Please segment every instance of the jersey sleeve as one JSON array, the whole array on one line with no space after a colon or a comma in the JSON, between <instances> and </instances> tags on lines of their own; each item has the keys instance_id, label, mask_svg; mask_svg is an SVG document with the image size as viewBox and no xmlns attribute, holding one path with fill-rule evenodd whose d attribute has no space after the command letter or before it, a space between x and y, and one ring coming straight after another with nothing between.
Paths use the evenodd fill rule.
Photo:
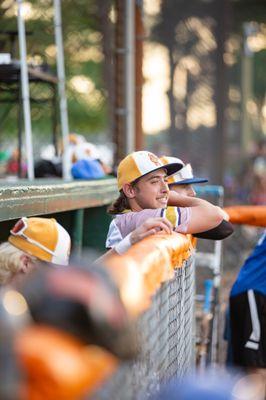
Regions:
<instances>
[{"instance_id":1,"label":"jersey sleeve","mask_svg":"<svg viewBox=\"0 0 266 400\"><path fill-rule=\"evenodd\" d=\"M118 215L115 219L111 224L109 230L106 243L107 248L113 247L121 240L145 222L148 218L164 217L168 219L172 224L175 231L181 233L186 233L190 219L190 208L178 207L168 207L165 209L145 209L141 211L137 212L130 212Z\"/></svg>"},{"instance_id":2,"label":"jersey sleeve","mask_svg":"<svg viewBox=\"0 0 266 400\"><path fill-rule=\"evenodd\" d=\"M175 231L179 233L187 233L188 225L190 221L191 216L191 212L189 207L180 207L168 206L167 208L162 210L162 214L161 216L166 218L171 222L173 226Z\"/></svg>"},{"instance_id":3,"label":"jersey sleeve","mask_svg":"<svg viewBox=\"0 0 266 400\"><path fill-rule=\"evenodd\" d=\"M115 222L115 220L113 220L110 225L109 228L106 240L106 244L105 245L107 249L114 248L122 239L121 233L118 227Z\"/></svg>"},{"instance_id":4,"label":"jersey sleeve","mask_svg":"<svg viewBox=\"0 0 266 400\"><path fill-rule=\"evenodd\" d=\"M147 209L137 212L130 212L123 214L121 214L115 218L115 222L117 227L121 234L121 238L123 238L133 231L145 222L147 219L161 216L161 209Z\"/></svg>"}]
</instances>

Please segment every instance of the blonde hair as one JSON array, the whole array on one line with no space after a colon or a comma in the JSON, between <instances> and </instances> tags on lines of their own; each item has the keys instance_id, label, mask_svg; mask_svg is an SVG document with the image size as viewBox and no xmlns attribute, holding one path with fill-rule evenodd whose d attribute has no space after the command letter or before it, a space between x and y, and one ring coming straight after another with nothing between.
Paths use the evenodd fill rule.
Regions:
<instances>
[{"instance_id":1,"label":"blonde hair","mask_svg":"<svg viewBox=\"0 0 266 400\"><path fill-rule=\"evenodd\" d=\"M13 276L20 272L21 271L23 266L21 258L25 253L14 246L8 242L3 242L5 243L0 244L0 284L5 284L9 282Z\"/></svg>"}]
</instances>

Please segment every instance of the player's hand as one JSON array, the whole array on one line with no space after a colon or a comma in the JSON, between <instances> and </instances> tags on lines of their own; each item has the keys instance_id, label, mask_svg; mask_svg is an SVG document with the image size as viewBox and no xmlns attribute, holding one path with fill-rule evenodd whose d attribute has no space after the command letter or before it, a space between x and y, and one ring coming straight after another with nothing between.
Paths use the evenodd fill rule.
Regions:
<instances>
[{"instance_id":1,"label":"player's hand","mask_svg":"<svg viewBox=\"0 0 266 400\"><path fill-rule=\"evenodd\" d=\"M171 223L166 218L160 217L156 217L158 218L150 218L145 221L141 226L136 229L131 233L130 240L132 244L136 243L141 240L148 236L152 235L161 231L165 232L167 234L171 234L173 230L173 227Z\"/></svg>"}]
</instances>

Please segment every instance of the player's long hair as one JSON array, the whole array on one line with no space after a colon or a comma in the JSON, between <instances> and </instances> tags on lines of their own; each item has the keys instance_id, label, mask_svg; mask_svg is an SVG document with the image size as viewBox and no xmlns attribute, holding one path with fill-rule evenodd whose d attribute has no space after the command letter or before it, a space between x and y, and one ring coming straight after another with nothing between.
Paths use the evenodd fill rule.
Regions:
<instances>
[{"instance_id":1,"label":"player's long hair","mask_svg":"<svg viewBox=\"0 0 266 400\"><path fill-rule=\"evenodd\" d=\"M124 193L121 189L119 197L111 204L107 211L108 211L108 213L112 215L119 214L123 212L128 209L130 210L128 199Z\"/></svg>"}]
</instances>

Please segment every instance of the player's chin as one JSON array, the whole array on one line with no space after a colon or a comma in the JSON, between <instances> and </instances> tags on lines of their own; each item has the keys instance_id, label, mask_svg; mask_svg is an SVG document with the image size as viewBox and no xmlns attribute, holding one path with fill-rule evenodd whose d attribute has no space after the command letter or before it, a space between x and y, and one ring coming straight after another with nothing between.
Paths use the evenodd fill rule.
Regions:
<instances>
[{"instance_id":1,"label":"player's chin","mask_svg":"<svg viewBox=\"0 0 266 400\"><path fill-rule=\"evenodd\" d=\"M162 200L157 200L157 204L156 208L166 208L167 206L167 200L161 199Z\"/></svg>"}]
</instances>

